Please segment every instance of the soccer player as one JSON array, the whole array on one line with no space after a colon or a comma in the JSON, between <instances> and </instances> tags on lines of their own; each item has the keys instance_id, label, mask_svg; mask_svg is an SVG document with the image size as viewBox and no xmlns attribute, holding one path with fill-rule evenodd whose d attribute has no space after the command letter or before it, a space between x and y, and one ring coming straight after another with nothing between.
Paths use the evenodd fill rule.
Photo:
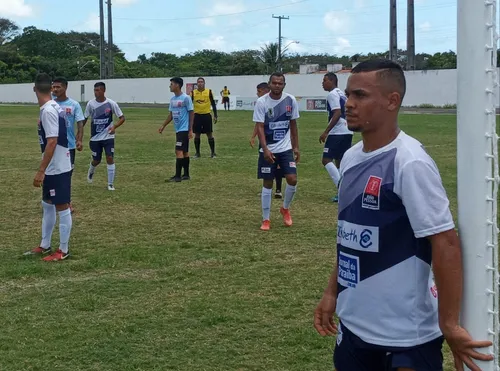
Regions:
<instances>
[{"instance_id":1,"label":"soccer player","mask_svg":"<svg viewBox=\"0 0 500 371\"><path fill-rule=\"evenodd\" d=\"M351 147L352 143L353 133L347 128L347 124L345 118L345 106L346 96L338 87L338 78L333 72L329 72L324 76L322 84L324 90L329 92L327 98L328 126L319 138L320 143L325 143L323 153L322 163L336 186L337 187L340 180L340 175L338 170L341 161L345 152ZM333 202L338 202L338 196L334 196L332 199Z\"/></svg>"},{"instance_id":2,"label":"soccer player","mask_svg":"<svg viewBox=\"0 0 500 371\"><path fill-rule=\"evenodd\" d=\"M115 130L125 122L125 117L117 103L105 96L106 87L104 82L97 82L94 86L94 91L95 99L88 102L85 112L84 126L90 116L92 120L91 129L90 148L92 152L92 160L89 167L87 178L88 183L92 183L96 167L101 163L103 149L105 153L108 173L108 191L115 191L114 183L115 175L114 153L115 139ZM119 118L116 124L113 123L113 114Z\"/></svg>"},{"instance_id":3,"label":"soccer player","mask_svg":"<svg viewBox=\"0 0 500 371\"><path fill-rule=\"evenodd\" d=\"M258 168L258 178L263 180L263 187L261 195L263 221L260 229L266 231L270 229L270 212L273 181L278 165L282 170L287 182L283 205L280 210L285 226L292 226L292 220L289 209L296 192L297 176L296 164L300 161L297 121L299 114L298 107L295 97L283 91L286 84L284 75L278 71L271 75L269 80L270 92L258 99L254 108L253 120L256 124L260 144Z\"/></svg>"},{"instance_id":4,"label":"soccer player","mask_svg":"<svg viewBox=\"0 0 500 371\"><path fill-rule=\"evenodd\" d=\"M479 371L471 359L492 360L491 356L479 354L474 349L492 345L490 341L473 341L469 334L459 324L459 317L463 282L461 248L449 207L449 203L437 166L418 141L405 133L398 126L398 114L406 89L405 73L398 64L387 60L373 60L361 63L354 68L347 84L346 120L349 130L361 133L362 140L345 153L340 170L339 206L337 236L337 260L327 287L314 313L314 326L321 336L338 334L334 355L334 364L337 371L353 370L362 371L385 370L421 370L436 371L443 370L442 345L444 336L453 352L457 369L462 370L462 361L472 370ZM338 326L332 321L335 311L339 318Z\"/></svg>"},{"instance_id":5,"label":"soccer player","mask_svg":"<svg viewBox=\"0 0 500 371\"><path fill-rule=\"evenodd\" d=\"M222 102L225 110L230 110L230 100L229 95L230 97L230 92L226 85L225 87L224 85L223 91L222 89L220 93L222 98Z\"/></svg>"},{"instance_id":6,"label":"soccer player","mask_svg":"<svg viewBox=\"0 0 500 371\"><path fill-rule=\"evenodd\" d=\"M60 247L54 252L42 259L46 261L60 261L66 259L69 255L69 242L72 226L72 218L69 206L71 195L71 163L68 142L66 116L64 112L55 101L51 99L51 79L49 75L43 73L36 76L34 89L40 108L40 114L38 124L38 133L42 154L42 161L33 181L35 187L42 187L42 205L43 209L42 228L42 239L39 246L25 253L24 255L46 255L52 252L51 247L51 240L56 221L56 214L59 214Z\"/></svg>"},{"instance_id":7,"label":"soccer player","mask_svg":"<svg viewBox=\"0 0 500 371\"><path fill-rule=\"evenodd\" d=\"M282 187L283 173L281 169L278 164L275 174L276 189L275 194L275 199L283 199L282 191ZM256 86L257 91L257 95L259 98L264 95L269 93L269 86L267 82L262 82ZM253 148L255 144L255 139L257 135L257 127L255 124L254 130L250 139L250 146Z\"/></svg>"},{"instance_id":8,"label":"soccer player","mask_svg":"<svg viewBox=\"0 0 500 371\"><path fill-rule=\"evenodd\" d=\"M214 124L217 124L217 110L215 101L213 96L212 89L205 89L205 80L203 77L199 77L197 81L197 88L191 92L191 96L194 106L194 124L193 129L195 136L194 142L196 151L195 158L201 157L200 152L201 134L206 134L207 136L209 145L211 149L211 157L216 158L215 147L215 140L213 136L213 127L211 109L212 108L214 115Z\"/></svg>"},{"instance_id":9,"label":"soccer player","mask_svg":"<svg viewBox=\"0 0 500 371\"><path fill-rule=\"evenodd\" d=\"M170 90L174 95L170 101L169 109L170 113L164 123L159 129L159 133L162 134L166 126L173 120L176 133L176 145L175 149L176 155L176 172L174 176L167 181L172 182L180 182L183 180L190 180L189 169L190 158L189 155L189 141L192 137L193 133L194 112L193 103L190 97L181 90L183 86L183 79L179 77L175 77L171 79ZM184 167L184 173L181 178L181 172Z\"/></svg>"}]
</instances>

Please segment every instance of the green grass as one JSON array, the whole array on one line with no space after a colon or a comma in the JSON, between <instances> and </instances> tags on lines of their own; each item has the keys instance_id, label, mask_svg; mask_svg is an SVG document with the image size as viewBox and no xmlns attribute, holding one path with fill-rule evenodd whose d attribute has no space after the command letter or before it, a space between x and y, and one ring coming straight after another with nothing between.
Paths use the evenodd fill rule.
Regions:
<instances>
[{"instance_id":1,"label":"green grass","mask_svg":"<svg viewBox=\"0 0 500 371\"><path fill-rule=\"evenodd\" d=\"M333 339L320 338L312 327L312 314L327 282L335 256L337 206L328 201L335 191L321 163L322 147L317 140L326 123L326 115L303 113L299 126L302 160L299 166L298 192L293 207L294 227L285 229L279 216L279 201L273 201L272 230L268 233L260 233L260 183L256 178L257 152L249 147L248 140L253 127L250 112L221 112L215 133L218 159L210 159L206 137L202 142L202 159L192 161L192 181L173 185L164 182L174 171L174 133L170 126L161 137L156 131L168 111L160 109L125 109L127 122L118 132L116 142L117 192L106 191L106 167L98 167L92 186L85 181L90 152L78 153L73 181L73 200L76 210L70 247L73 255L71 259L60 264L43 263L38 259L20 257L21 253L39 243L41 217L40 190L32 188L32 180L40 160L36 129L38 111L37 107L0 107L0 370L332 370ZM456 196L455 116L403 115L400 122L403 129L423 142L438 164L455 214ZM58 233L56 228L52 244L57 247ZM447 370L453 369L447 354Z\"/></svg>"}]
</instances>

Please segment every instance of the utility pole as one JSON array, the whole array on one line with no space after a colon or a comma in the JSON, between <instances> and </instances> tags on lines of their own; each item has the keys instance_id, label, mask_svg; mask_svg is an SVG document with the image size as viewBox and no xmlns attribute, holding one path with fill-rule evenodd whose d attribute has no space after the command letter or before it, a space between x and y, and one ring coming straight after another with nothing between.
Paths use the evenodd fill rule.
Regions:
<instances>
[{"instance_id":1,"label":"utility pole","mask_svg":"<svg viewBox=\"0 0 500 371\"><path fill-rule=\"evenodd\" d=\"M113 38L112 15L112 5L111 0L107 0L107 5L108 27L108 71L107 76L109 78L113 78L114 72L114 67L113 44Z\"/></svg>"},{"instance_id":2,"label":"utility pole","mask_svg":"<svg viewBox=\"0 0 500 371\"><path fill-rule=\"evenodd\" d=\"M278 52L278 71L281 72L282 72L282 35L281 31L282 29L281 25L281 21L284 20L282 19L289 20L289 17L281 16L275 16L273 13L272 17L279 20L279 33Z\"/></svg>"},{"instance_id":3,"label":"utility pole","mask_svg":"<svg viewBox=\"0 0 500 371\"><path fill-rule=\"evenodd\" d=\"M407 70L414 70L416 66L415 65L415 35L414 12L414 0L407 0Z\"/></svg>"},{"instance_id":4,"label":"utility pole","mask_svg":"<svg viewBox=\"0 0 500 371\"><path fill-rule=\"evenodd\" d=\"M398 58L397 54L398 50L397 45L397 0L390 0L390 42L389 55L389 59L396 62Z\"/></svg>"},{"instance_id":5,"label":"utility pole","mask_svg":"<svg viewBox=\"0 0 500 371\"><path fill-rule=\"evenodd\" d=\"M100 28L100 79L106 79L106 58L105 54L106 50L105 50L104 27L104 0L99 0L99 6Z\"/></svg>"}]
</instances>

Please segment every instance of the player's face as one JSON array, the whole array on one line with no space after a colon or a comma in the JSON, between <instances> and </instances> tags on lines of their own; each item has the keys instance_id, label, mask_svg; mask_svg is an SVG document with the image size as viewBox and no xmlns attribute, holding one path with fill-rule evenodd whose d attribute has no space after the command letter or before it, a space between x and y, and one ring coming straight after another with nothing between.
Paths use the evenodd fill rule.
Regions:
<instances>
[{"instance_id":1,"label":"player's face","mask_svg":"<svg viewBox=\"0 0 500 371\"><path fill-rule=\"evenodd\" d=\"M205 88L205 81L200 79L197 82L197 86L199 90L204 90Z\"/></svg>"},{"instance_id":2,"label":"player's face","mask_svg":"<svg viewBox=\"0 0 500 371\"><path fill-rule=\"evenodd\" d=\"M58 97L58 99L66 94L66 92L67 88L62 84L57 82L52 84L52 92L57 99Z\"/></svg>"},{"instance_id":3,"label":"player's face","mask_svg":"<svg viewBox=\"0 0 500 371\"><path fill-rule=\"evenodd\" d=\"M173 83L175 82L170 82L170 92L175 92L176 90L177 84Z\"/></svg>"},{"instance_id":4,"label":"player's face","mask_svg":"<svg viewBox=\"0 0 500 371\"><path fill-rule=\"evenodd\" d=\"M257 91L257 96L260 97L268 93L269 91L268 89L258 88Z\"/></svg>"},{"instance_id":5,"label":"player's face","mask_svg":"<svg viewBox=\"0 0 500 371\"><path fill-rule=\"evenodd\" d=\"M284 89L285 85L286 85L283 77L273 76L270 81L269 83L270 87L270 91L275 95L281 95Z\"/></svg>"},{"instance_id":6,"label":"player's face","mask_svg":"<svg viewBox=\"0 0 500 371\"><path fill-rule=\"evenodd\" d=\"M323 79L322 86L325 91L329 91L333 90L333 81L329 80L326 76Z\"/></svg>"},{"instance_id":7,"label":"player's face","mask_svg":"<svg viewBox=\"0 0 500 371\"><path fill-rule=\"evenodd\" d=\"M94 88L94 94L96 99L103 99L104 97L105 91L103 87L101 86Z\"/></svg>"},{"instance_id":8,"label":"player's face","mask_svg":"<svg viewBox=\"0 0 500 371\"><path fill-rule=\"evenodd\" d=\"M387 116L387 111L384 107L385 100L380 83L375 71L373 72L365 72L352 74L347 81L346 92L347 100L345 105L347 125L350 130L356 132L365 132L373 130L377 127L379 123L384 121Z\"/></svg>"}]
</instances>

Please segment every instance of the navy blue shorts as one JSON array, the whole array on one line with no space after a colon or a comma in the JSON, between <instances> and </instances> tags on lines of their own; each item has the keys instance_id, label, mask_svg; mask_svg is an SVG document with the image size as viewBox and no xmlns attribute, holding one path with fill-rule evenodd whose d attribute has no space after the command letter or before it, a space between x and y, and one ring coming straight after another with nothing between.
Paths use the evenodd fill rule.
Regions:
<instances>
[{"instance_id":1,"label":"navy blue shorts","mask_svg":"<svg viewBox=\"0 0 500 371\"><path fill-rule=\"evenodd\" d=\"M42 189L42 199L47 202L48 201L54 205L60 205L70 203L71 199L71 171L56 175L46 175L43 182Z\"/></svg>"},{"instance_id":2,"label":"navy blue shorts","mask_svg":"<svg viewBox=\"0 0 500 371\"><path fill-rule=\"evenodd\" d=\"M388 347L384 347L366 343L347 329L343 324L339 324L339 332L333 358L336 371L348 371L352 370L361 371L392 371L401 368L408 368L417 371L443 371L443 362L442 347L444 339L440 337L427 343L422 344L418 346L406 348Z\"/></svg>"},{"instance_id":3,"label":"navy blue shorts","mask_svg":"<svg viewBox=\"0 0 500 371\"><path fill-rule=\"evenodd\" d=\"M296 165L292 149L281 153L274 153L275 160L272 164L266 161L262 152L259 152L258 169L258 179L262 179L269 180L275 179L276 173L278 166L281 170L282 177L291 174L297 174Z\"/></svg>"},{"instance_id":4,"label":"navy blue shorts","mask_svg":"<svg viewBox=\"0 0 500 371\"><path fill-rule=\"evenodd\" d=\"M177 151L181 151L185 153L189 152L189 132L187 131L179 131L181 132L176 132L176 143L175 150Z\"/></svg>"},{"instance_id":5,"label":"navy blue shorts","mask_svg":"<svg viewBox=\"0 0 500 371\"><path fill-rule=\"evenodd\" d=\"M94 161L100 162L102 158L102 154L103 150L104 150L106 157L114 157L114 139L106 139L108 140L96 141L90 141L90 148L92 152L92 157Z\"/></svg>"},{"instance_id":6,"label":"navy blue shorts","mask_svg":"<svg viewBox=\"0 0 500 371\"><path fill-rule=\"evenodd\" d=\"M349 134L343 135L329 135L325 144L323 154L323 158L333 159L341 161L345 152L350 148L351 148L353 135Z\"/></svg>"}]
</instances>

